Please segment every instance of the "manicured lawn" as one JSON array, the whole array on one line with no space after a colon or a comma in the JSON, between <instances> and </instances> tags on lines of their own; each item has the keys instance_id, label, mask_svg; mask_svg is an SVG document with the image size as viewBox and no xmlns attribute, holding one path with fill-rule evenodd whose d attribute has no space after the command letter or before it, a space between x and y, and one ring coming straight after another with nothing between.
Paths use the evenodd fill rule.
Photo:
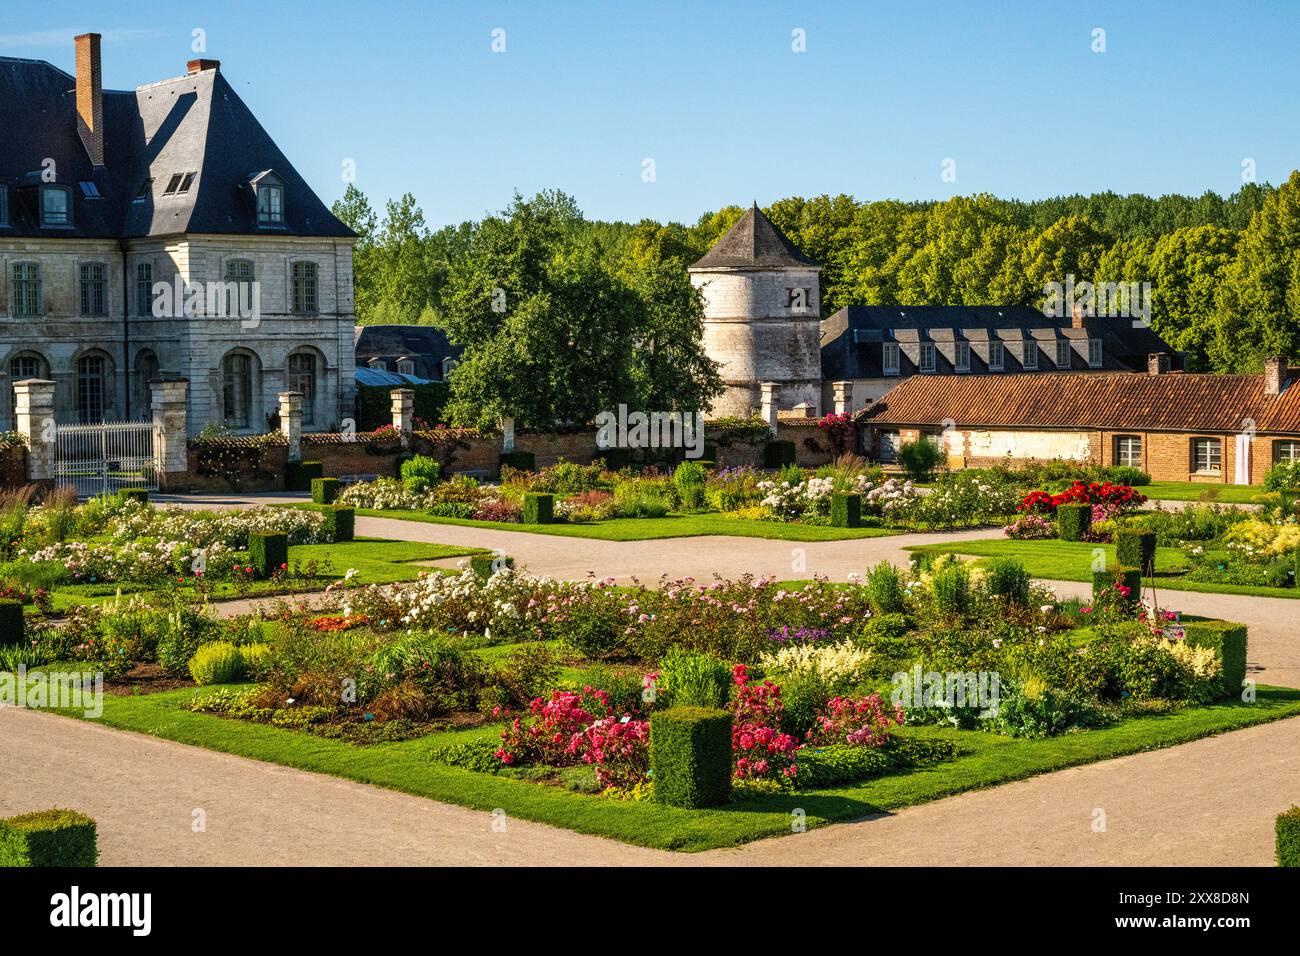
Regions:
<instances>
[{"instance_id":1,"label":"manicured lawn","mask_svg":"<svg viewBox=\"0 0 1300 956\"><path fill-rule=\"evenodd\" d=\"M293 546L289 548L289 563L317 561L323 564L313 580L322 589L332 582L342 579L350 568L358 572L353 581L360 584L379 584L414 579L431 569L420 562L481 553L481 549L383 539L359 538L352 542ZM123 595L145 593L158 589L146 584L97 583L64 585L55 589L52 594L54 610L62 611L79 604L97 604L114 599L120 589ZM220 582L212 586L210 596L213 601L288 592L268 582L255 582L241 590L232 583ZM175 588L185 595L198 596L198 592L191 586ZM309 587L296 587L297 591L313 589ZM322 566L327 560L331 567Z\"/></svg>"},{"instance_id":2,"label":"manicured lawn","mask_svg":"<svg viewBox=\"0 0 1300 956\"><path fill-rule=\"evenodd\" d=\"M911 547L906 550L929 553L950 553L981 558L1010 557L1020 560L1034 577L1046 579L1091 582L1094 550L1100 548L1106 552L1107 568L1116 565L1115 547L1085 542L1071 542L1056 540L1015 540L1004 538L991 538ZM1300 598L1300 589L1189 581L1171 573L1186 568L1185 557L1177 548L1157 548L1156 565L1156 586L1162 589L1284 598Z\"/></svg>"},{"instance_id":3,"label":"manicured lawn","mask_svg":"<svg viewBox=\"0 0 1300 956\"><path fill-rule=\"evenodd\" d=\"M1262 486L1190 482L1154 481L1149 484L1135 489L1152 499L1184 501L1211 501L1228 504L1261 503L1266 493Z\"/></svg>"},{"instance_id":4,"label":"manicured lawn","mask_svg":"<svg viewBox=\"0 0 1300 956\"><path fill-rule=\"evenodd\" d=\"M411 741L362 747L281 728L186 711L183 703L197 691L191 689L138 696L107 696L101 721L106 725L296 768L338 776L488 812L499 807L508 815L651 847L693 852L791 833L792 810L803 809L808 826L855 819L1075 765L1168 746L1248 726L1300 714L1300 691L1261 687L1254 705L1233 701L1123 722L1113 727L1069 734L1046 740L1021 740L972 731L932 728L905 728L902 733L950 738L958 744L959 756L951 761L842 788L766 796L711 810L689 811L643 802L622 801L581 795L567 790L448 767L428 759L431 748L496 737L500 727L449 732Z\"/></svg>"},{"instance_id":5,"label":"manicured lawn","mask_svg":"<svg viewBox=\"0 0 1300 956\"><path fill-rule=\"evenodd\" d=\"M560 523L541 525L435 517L419 511L356 509L357 516L388 518L429 523L489 528L518 532L620 541L631 541L707 535L727 535L809 542L885 536L902 532L881 528L845 528L760 521L731 518L715 513L685 515L671 514L662 518L635 518L576 524ZM289 507L320 508L308 502Z\"/></svg>"}]
</instances>

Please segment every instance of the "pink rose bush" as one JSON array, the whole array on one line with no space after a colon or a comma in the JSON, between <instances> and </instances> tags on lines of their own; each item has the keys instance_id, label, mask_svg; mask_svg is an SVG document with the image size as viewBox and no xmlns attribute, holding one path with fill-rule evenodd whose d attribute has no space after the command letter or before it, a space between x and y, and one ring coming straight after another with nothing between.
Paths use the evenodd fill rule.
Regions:
<instances>
[{"instance_id":1,"label":"pink rose bush","mask_svg":"<svg viewBox=\"0 0 1300 956\"><path fill-rule=\"evenodd\" d=\"M736 759L735 775L738 780L768 778L793 778L797 772L796 755L799 745L795 738L778 730L783 711L780 687L766 679L760 684L751 681L743 664L733 667L735 691L733 709L732 746Z\"/></svg>"},{"instance_id":2,"label":"pink rose bush","mask_svg":"<svg viewBox=\"0 0 1300 956\"><path fill-rule=\"evenodd\" d=\"M888 742L891 726L904 724L904 712L901 705L895 705L892 713L887 710L879 692L858 698L836 696L829 701L827 714L818 718L818 724L809 733L809 740L823 744L836 744L845 743L853 745L879 747Z\"/></svg>"}]
</instances>

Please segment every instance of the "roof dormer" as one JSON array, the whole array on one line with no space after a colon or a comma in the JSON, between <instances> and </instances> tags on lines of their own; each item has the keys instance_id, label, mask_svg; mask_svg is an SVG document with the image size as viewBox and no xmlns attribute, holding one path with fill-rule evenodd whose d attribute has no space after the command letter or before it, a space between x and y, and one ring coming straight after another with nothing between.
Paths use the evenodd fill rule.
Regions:
<instances>
[{"instance_id":1,"label":"roof dormer","mask_svg":"<svg viewBox=\"0 0 1300 956\"><path fill-rule=\"evenodd\" d=\"M254 195L258 228L281 229L286 227L284 202L285 190L284 180L272 170L267 169L251 177L248 184Z\"/></svg>"}]
</instances>

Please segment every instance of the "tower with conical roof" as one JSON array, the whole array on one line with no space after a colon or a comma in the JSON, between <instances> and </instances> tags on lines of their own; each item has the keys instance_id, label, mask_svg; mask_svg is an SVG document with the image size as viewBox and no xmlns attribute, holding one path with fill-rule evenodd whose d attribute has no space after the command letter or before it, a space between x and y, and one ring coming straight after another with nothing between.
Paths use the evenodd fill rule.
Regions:
<instances>
[{"instance_id":1,"label":"tower with conical roof","mask_svg":"<svg viewBox=\"0 0 1300 956\"><path fill-rule=\"evenodd\" d=\"M767 218L755 203L709 252L688 269L693 285L702 290L705 306L703 344L706 354L719 364L725 388L710 410L711 417L751 416L760 405L760 382L777 382L781 387L779 403L785 409L807 402L819 411L821 396L819 266L802 254Z\"/></svg>"}]
</instances>

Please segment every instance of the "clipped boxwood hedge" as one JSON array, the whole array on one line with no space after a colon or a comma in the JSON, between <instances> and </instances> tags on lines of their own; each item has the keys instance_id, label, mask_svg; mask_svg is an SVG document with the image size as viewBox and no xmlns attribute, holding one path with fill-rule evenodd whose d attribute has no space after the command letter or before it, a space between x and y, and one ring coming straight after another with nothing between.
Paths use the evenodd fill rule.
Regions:
<instances>
[{"instance_id":1,"label":"clipped boxwood hedge","mask_svg":"<svg viewBox=\"0 0 1300 956\"><path fill-rule=\"evenodd\" d=\"M1154 574L1157 538L1154 532L1130 528L1118 528L1114 535L1114 539L1118 564L1124 567L1132 567L1140 569L1142 573L1150 576Z\"/></svg>"},{"instance_id":2,"label":"clipped boxwood hedge","mask_svg":"<svg viewBox=\"0 0 1300 956\"><path fill-rule=\"evenodd\" d=\"M96 826L94 820L76 811L54 808L0 820L0 867L94 867L97 862Z\"/></svg>"},{"instance_id":3,"label":"clipped boxwood hedge","mask_svg":"<svg viewBox=\"0 0 1300 956\"><path fill-rule=\"evenodd\" d=\"M283 533L253 532L249 536L250 564L253 568L255 577L266 580L288 563L288 542L287 535Z\"/></svg>"},{"instance_id":4,"label":"clipped boxwood hedge","mask_svg":"<svg viewBox=\"0 0 1300 956\"><path fill-rule=\"evenodd\" d=\"M534 453L523 451L516 451L508 453L502 453L500 457L500 465L507 465L518 470L536 471L536 461Z\"/></svg>"},{"instance_id":5,"label":"clipped boxwood hedge","mask_svg":"<svg viewBox=\"0 0 1300 956\"><path fill-rule=\"evenodd\" d=\"M21 644L25 641L25 624L22 605L20 601L13 599L0 599L0 646Z\"/></svg>"},{"instance_id":6,"label":"clipped boxwood hedge","mask_svg":"<svg viewBox=\"0 0 1300 956\"><path fill-rule=\"evenodd\" d=\"M720 805L730 800L732 775L731 712L705 708L677 707L651 714L651 775L654 801L673 806L692 808Z\"/></svg>"},{"instance_id":7,"label":"clipped boxwood hedge","mask_svg":"<svg viewBox=\"0 0 1300 956\"><path fill-rule=\"evenodd\" d=\"M1186 631L1186 640L1189 645L1214 648L1222 661L1222 682L1224 696L1240 695L1246 674L1248 627L1244 624L1220 620L1202 620L1190 619L1181 622Z\"/></svg>"},{"instance_id":8,"label":"clipped boxwood hedge","mask_svg":"<svg viewBox=\"0 0 1300 956\"><path fill-rule=\"evenodd\" d=\"M796 457L796 450L795 443L791 440L770 440L764 447L764 469L778 469L795 463Z\"/></svg>"},{"instance_id":9,"label":"clipped boxwood hedge","mask_svg":"<svg viewBox=\"0 0 1300 956\"><path fill-rule=\"evenodd\" d=\"M497 567L514 568L514 560L510 557L501 555L483 554L471 556L470 562L471 568L476 575L484 580L489 579ZM503 562L501 565L496 565L497 560Z\"/></svg>"},{"instance_id":10,"label":"clipped boxwood hedge","mask_svg":"<svg viewBox=\"0 0 1300 956\"><path fill-rule=\"evenodd\" d=\"M630 466L632 462L631 448L621 447L611 447L598 451L598 456L594 461L603 459L606 469L617 472Z\"/></svg>"},{"instance_id":11,"label":"clipped boxwood hedge","mask_svg":"<svg viewBox=\"0 0 1300 956\"><path fill-rule=\"evenodd\" d=\"M837 527L855 528L861 526L861 496L856 494L833 494L831 501L831 525Z\"/></svg>"},{"instance_id":12,"label":"clipped boxwood hedge","mask_svg":"<svg viewBox=\"0 0 1300 956\"><path fill-rule=\"evenodd\" d=\"M303 492L311 490L312 479L323 477L323 464L319 461L291 461L286 463L285 478L285 490L290 491Z\"/></svg>"},{"instance_id":13,"label":"clipped boxwood hedge","mask_svg":"<svg viewBox=\"0 0 1300 956\"><path fill-rule=\"evenodd\" d=\"M321 510L324 517L323 529L327 539L333 542L346 542L354 540L355 532L355 508L338 505L331 505Z\"/></svg>"},{"instance_id":14,"label":"clipped boxwood hedge","mask_svg":"<svg viewBox=\"0 0 1300 956\"><path fill-rule=\"evenodd\" d=\"M1130 588L1130 599L1137 600L1141 592L1141 572L1138 568L1126 567L1119 567L1111 570L1094 572L1092 593L1094 601L1098 599L1101 591L1117 584L1121 584Z\"/></svg>"},{"instance_id":15,"label":"clipped boxwood hedge","mask_svg":"<svg viewBox=\"0 0 1300 956\"><path fill-rule=\"evenodd\" d=\"M319 477L311 479L311 489L312 501L317 504L331 504L336 500L341 489L339 479L332 477Z\"/></svg>"},{"instance_id":16,"label":"clipped boxwood hedge","mask_svg":"<svg viewBox=\"0 0 1300 956\"><path fill-rule=\"evenodd\" d=\"M118 492L123 499L139 501L141 504L149 502L149 492L147 489L133 488L122 489Z\"/></svg>"},{"instance_id":17,"label":"clipped boxwood hedge","mask_svg":"<svg viewBox=\"0 0 1300 956\"><path fill-rule=\"evenodd\" d=\"M1300 867L1300 806L1294 806L1276 817L1276 854L1277 864L1282 867Z\"/></svg>"},{"instance_id":18,"label":"clipped boxwood hedge","mask_svg":"<svg viewBox=\"0 0 1300 956\"><path fill-rule=\"evenodd\" d=\"M1057 509L1057 527L1059 539L1067 541L1084 541L1091 525L1092 508L1090 504L1067 503L1059 505Z\"/></svg>"},{"instance_id":19,"label":"clipped boxwood hedge","mask_svg":"<svg viewBox=\"0 0 1300 956\"><path fill-rule=\"evenodd\" d=\"M554 495L547 493L537 493L529 492L524 495L523 506L522 522L526 524L541 524L552 523L554 518Z\"/></svg>"}]
</instances>

